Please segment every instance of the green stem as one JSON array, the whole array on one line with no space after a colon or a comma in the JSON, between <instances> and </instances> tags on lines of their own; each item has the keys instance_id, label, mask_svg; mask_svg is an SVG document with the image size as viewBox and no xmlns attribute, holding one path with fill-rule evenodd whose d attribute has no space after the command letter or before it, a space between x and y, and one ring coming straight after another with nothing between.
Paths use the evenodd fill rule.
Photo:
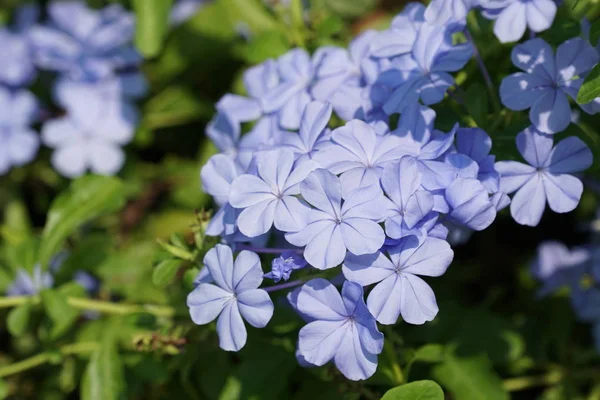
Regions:
<instances>
[{"instance_id":1,"label":"green stem","mask_svg":"<svg viewBox=\"0 0 600 400\"><path fill-rule=\"evenodd\" d=\"M507 379L503 381L503 386L505 390L510 391L518 391L526 389L533 387L542 386L548 386L556 384L562 380L564 376L562 372L558 371L553 371L546 374L539 376L529 376Z\"/></svg>"},{"instance_id":2,"label":"green stem","mask_svg":"<svg viewBox=\"0 0 600 400\"><path fill-rule=\"evenodd\" d=\"M19 373L31 369L49 362L52 357L55 353L47 351L49 352L44 352L31 357L0 368L0 378ZM59 350L62 355L88 354L97 348L97 343L93 342L84 342L63 346Z\"/></svg>"},{"instance_id":3,"label":"green stem","mask_svg":"<svg viewBox=\"0 0 600 400\"><path fill-rule=\"evenodd\" d=\"M158 317L174 317L175 311L172 307L166 306L143 304L145 305L128 304L124 304L74 297L67 297L66 299L68 304L77 309L95 311L103 313L121 315L125 315L137 313L146 313L154 315ZM9 308L28 303L34 304L38 304L42 301L39 296L16 296L14 297L0 297L0 308Z\"/></svg>"}]
</instances>

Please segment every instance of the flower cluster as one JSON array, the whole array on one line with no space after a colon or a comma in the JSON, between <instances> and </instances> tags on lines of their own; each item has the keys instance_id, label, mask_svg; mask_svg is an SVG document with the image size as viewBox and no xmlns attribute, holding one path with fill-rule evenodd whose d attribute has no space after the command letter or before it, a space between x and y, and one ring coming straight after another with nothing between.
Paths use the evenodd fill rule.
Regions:
<instances>
[{"instance_id":1,"label":"flower cluster","mask_svg":"<svg viewBox=\"0 0 600 400\"><path fill-rule=\"evenodd\" d=\"M123 166L125 157L121 147L132 140L139 113L132 102L146 92L146 81L136 67L143 61L131 44L134 28L134 16L118 5L112 5L100 10L89 9L83 1L54 1L47 6L48 22L37 24L39 10L33 6L25 6L16 12L14 26L0 30L0 42L6 50L0 57L5 67L0 72L0 173L5 173L13 166L22 165L33 160L40 144L39 137L28 127L41 117L46 121L42 128L41 142L54 150L52 164L58 172L67 177L79 176L89 170L101 174L115 174ZM56 104L66 112L56 119L48 119L53 113L49 111L38 113L38 106L33 95L21 88L36 78L36 68L57 73L52 93Z\"/></svg>"},{"instance_id":2,"label":"flower cluster","mask_svg":"<svg viewBox=\"0 0 600 400\"><path fill-rule=\"evenodd\" d=\"M569 288L570 301L579 320L593 324L593 334L595 341L596 349L600 352L600 246L592 244L570 249L562 243L555 241L546 241L539 246L537 258L531 266L531 273L543 284L538 293L542 296L548 295L563 287Z\"/></svg>"},{"instance_id":3,"label":"flower cluster","mask_svg":"<svg viewBox=\"0 0 600 400\"><path fill-rule=\"evenodd\" d=\"M525 72L507 77L500 88L504 104L518 111L531 106L532 126L517 136L517 147L528 165L513 161L496 162L490 137L483 129L454 127L449 133L435 129L436 112L430 106L442 101L455 83L452 73L462 69L475 52L464 23L467 10L477 5L459 0L433 1L429 7L410 2L384 32L365 31L346 48L330 46L319 48L312 56L304 49L294 49L275 60L269 60L246 71L244 80L247 96L227 94L216 104L217 112L206 131L219 150L201 170L202 189L213 196L219 207L206 229L208 236L220 236L223 243L208 252L200 282L187 300L194 323L207 324L218 317L217 329L223 350L242 349L247 335L243 320L256 327L266 326L274 311L268 292L295 287L287 299L307 324L300 332L297 355L301 365L322 365L332 360L348 379L366 379L374 373L384 340L377 326L395 324L401 316L406 323L422 324L435 318L438 308L433 290L422 278L443 275L453 259L449 236L449 227L478 231L487 228L511 201L507 194L517 191L511 206L512 215L520 224L537 225L547 202L555 212L570 212L578 204L582 190L581 181L572 175L591 166L591 152L580 139L571 136L554 146L551 134L567 128L562 113L570 113L566 94L572 97L581 83L581 77L597 62L598 54L588 43L578 38L561 45L555 59L548 45L536 39L514 48L512 61ZM543 18L529 10L536 2L511 1L480 7L496 19L496 32L503 41L512 28L506 26L514 13L535 31L547 28L554 18L549 11ZM272 263L272 271L263 275L258 253L279 255ZM341 275L332 280L311 277L311 271L321 275L341 265ZM259 289L263 278L287 281L294 274L300 279ZM334 125L333 112L343 123ZM400 114L396 124L390 117ZM234 251L241 251L234 262Z\"/></svg>"}]
</instances>

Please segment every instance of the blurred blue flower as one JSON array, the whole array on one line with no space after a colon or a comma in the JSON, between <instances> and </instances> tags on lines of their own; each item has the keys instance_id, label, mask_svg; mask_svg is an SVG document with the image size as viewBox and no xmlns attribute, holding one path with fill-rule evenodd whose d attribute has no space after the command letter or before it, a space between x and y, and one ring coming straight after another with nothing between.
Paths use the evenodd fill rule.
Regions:
<instances>
[{"instance_id":1,"label":"blurred blue flower","mask_svg":"<svg viewBox=\"0 0 600 400\"><path fill-rule=\"evenodd\" d=\"M516 222L524 225L535 226L539 223L547 202L551 209L559 214L571 211L578 205L583 189L583 184L579 179L571 174L585 170L592 164L593 156L587 145L577 137L569 137L563 140L553 147L553 137L536 130L535 127L529 127L518 135L516 139L517 148L528 164L521 163L516 161L501 161L494 164L501 176L500 191L507 193L517 192L511 202L511 213Z\"/></svg>"},{"instance_id":2,"label":"blurred blue flower","mask_svg":"<svg viewBox=\"0 0 600 400\"><path fill-rule=\"evenodd\" d=\"M31 296L36 295L43 289L52 287L54 283L54 279L49 271L43 271L40 264L36 264L33 268L32 274L23 268L17 269L14 281L11 284L6 291L6 296Z\"/></svg>"},{"instance_id":3,"label":"blurred blue flower","mask_svg":"<svg viewBox=\"0 0 600 400\"><path fill-rule=\"evenodd\" d=\"M300 330L298 348L300 354L306 362L314 365L321 366L333 359L337 368L350 380L361 380L366 379L373 375L377 367L377 355L383 351L383 334L378 331L375 319L368 310L363 300L363 289L359 284L347 281L343 284L341 296L335 287L325 279L313 279L302 286L297 296L297 308L299 312L313 320Z\"/></svg>"},{"instance_id":4,"label":"blurred blue flower","mask_svg":"<svg viewBox=\"0 0 600 400\"><path fill-rule=\"evenodd\" d=\"M31 28L30 36L34 50L36 62L41 68L59 72L77 80L99 80L113 75L120 70L138 65L143 60L131 44L135 23L133 15L116 3L99 10L88 8L84 2L73 0L70 1L53 1L48 7L49 22L45 25L41 25Z\"/></svg>"},{"instance_id":5,"label":"blurred blue flower","mask_svg":"<svg viewBox=\"0 0 600 400\"><path fill-rule=\"evenodd\" d=\"M320 166L312 160L301 161L294 164L294 153L290 150L284 148L257 152L255 158L257 173L241 175L233 181L229 198L230 205L241 210L237 220L238 227L243 234L249 237L256 237L269 231L273 225L279 230L285 232L296 232L304 227L304 218L308 208L301 203L297 196L300 192L299 184L314 170Z\"/></svg>"},{"instance_id":6,"label":"blurred blue flower","mask_svg":"<svg viewBox=\"0 0 600 400\"><path fill-rule=\"evenodd\" d=\"M291 273L295 270L304 268L307 264L306 260L296 251L288 251L283 253L272 261L272 270L263 276L266 278L271 279L276 283L283 279L285 281L289 280Z\"/></svg>"},{"instance_id":7,"label":"blurred blue flower","mask_svg":"<svg viewBox=\"0 0 600 400\"><path fill-rule=\"evenodd\" d=\"M31 44L28 34L28 30L32 24L36 22L39 12L38 6L33 5L24 5L15 11L15 22L12 26L0 28L0 43L2 43L2 52L0 52L0 64L2 67L0 70L0 84L13 88L25 86L35 78L36 72Z\"/></svg>"},{"instance_id":8,"label":"blurred blue flower","mask_svg":"<svg viewBox=\"0 0 600 400\"><path fill-rule=\"evenodd\" d=\"M557 6L555 0L480 0L480 5L483 10L483 14L486 18L496 20L494 24L494 32L496 36L502 43L513 42L520 40L528 27L533 32L540 32L550 28L554 20L556 14Z\"/></svg>"},{"instance_id":9,"label":"blurred blue flower","mask_svg":"<svg viewBox=\"0 0 600 400\"><path fill-rule=\"evenodd\" d=\"M192 17L198 12L202 5L208 2L208 0L175 0L170 13L169 20L172 25L178 25L182 24Z\"/></svg>"},{"instance_id":10,"label":"blurred blue flower","mask_svg":"<svg viewBox=\"0 0 600 400\"><path fill-rule=\"evenodd\" d=\"M544 40L536 38L514 47L511 57L514 65L525 71L512 74L504 79L500 87L500 95L503 104L513 110L522 110L530 108L529 116L532 123L541 132L553 134L565 130L571 121L571 110L567 95L575 99L585 76L598 62L600 58L595 49L586 41L580 38L574 38L563 43L558 47L555 58L552 48ZM598 104L591 103L581 106L583 110L589 113L600 111Z\"/></svg>"},{"instance_id":11,"label":"blurred blue flower","mask_svg":"<svg viewBox=\"0 0 600 400\"><path fill-rule=\"evenodd\" d=\"M217 331L221 348L228 351L239 351L246 344L247 334L243 319L253 326L259 328L265 327L273 315L274 306L267 292L258 288L262 282L263 275L258 254L248 251L243 251L239 253L234 263L233 255L230 247L218 244L205 255L204 262L214 280L215 284L207 283L201 283L188 295L187 302L192 320L199 325L207 324L218 317L217 326Z\"/></svg>"},{"instance_id":12,"label":"blurred blue flower","mask_svg":"<svg viewBox=\"0 0 600 400\"><path fill-rule=\"evenodd\" d=\"M0 87L0 175L7 173L14 166L21 166L33 160L39 148L39 136L29 127L35 120L38 113L38 104L36 99L30 92L23 90L13 91Z\"/></svg>"},{"instance_id":13,"label":"blurred blue flower","mask_svg":"<svg viewBox=\"0 0 600 400\"><path fill-rule=\"evenodd\" d=\"M344 261L343 272L347 279L365 286L377 283L368 295L367 302L368 308L380 323L388 325L395 324L400 314L406 322L413 324L422 324L435 318L438 308L433 290L418 276L442 276L452 261L453 251L445 240L429 237L420 239L415 236L407 236L399 241L395 247L387 248L388 258L381 252L360 256L349 254Z\"/></svg>"},{"instance_id":14,"label":"blurred blue flower","mask_svg":"<svg viewBox=\"0 0 600 400\"><path fill-rule=\"evenodd\" d=\"M386 215L389 211L389 201L384 197L379 185L360 188L350 193L342 204L342 186L340 179L325 169L318 169L310 174L300 185L300 193L305 201L316 208L310 209L306 218L307 225L298 232L285 234L287 241L296 246L307 246L304 250L304 256L309 264L318 269L327 269L340 265L346 254L346 249L354 254L368 254L379 250L384 243L385 237L384 231L378 224Z\"/></svg>"},{"instance_id":15,"label":"blurred blue flower","mask_svg":"<svg viewBox=\"0 0 600 400\"><path fill-rule=\"evenodd\" d=\"M399 137L394 135L377 135L373 127L360 120L352 120L342 127L335 129L331 135L331 143L323 146L312 158L324 167L337 175L341 174L340 178L342 189L342 196L347 197L354 189L378 184L385 165L406 155L416 152L419 147L417 143L403 140Z\"/></svg>"}]
</instances>

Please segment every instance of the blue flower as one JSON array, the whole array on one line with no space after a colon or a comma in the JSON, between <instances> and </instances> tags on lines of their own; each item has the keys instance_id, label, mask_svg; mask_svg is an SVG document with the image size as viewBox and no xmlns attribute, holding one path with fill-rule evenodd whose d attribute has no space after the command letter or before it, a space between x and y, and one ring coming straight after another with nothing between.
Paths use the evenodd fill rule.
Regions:
<instances>
[{"instance_id":1,"label":"blue flower","mask_svg":"<svg viewBox=\"0 0 600 400\"><path fill-rule=\"evenodd\" d=\"M489 193L495 193L499 191L500 176L494 166L495 160L495 156L490 154L492 143L491 139L486 132L479 128L458 128L456 136L456 148L458 152L467 156L477 163L479 168L477 178L486 188Z\"/></svg>"},{"instance_id":2,"label":"blue flower","mask_svg":"<svg viewBox=\"0 0 600 400\"><path fill-rule=\"evenodd\" d=\"M494 24L494 32L496 36L502 43L518 41L523 35L527 27L533 32L540 32L550 28L556 14L557 6L555 1L551 0L481 0L480 5L483 9L483 14L486 18L496 20Z\"/></svg>"},{"instance_id":3,"label":"blue flower","mask_svg":"<svg viewBox=\"0 0 600 400\"><path fill-rule=\"evenodd\" d=\"M500 190L506 193L517 192L511 202L511 213L516 222L524 225L535 226L539 223L547 202L552 210L558 213L571 212L578 204L584 187L580 180L571 174L575 172L583 171L591 165L593 160L592 153L585 143L576 137L569 137L563 140L553 147L553 137L537 131L533 126L518 134L516 140L517 148L528 164L512 161L500 161L495 165L501 176Z\"/></svg>"},{"instance_id":4,"label":"blue flower","mask_svg":"<svg viewBox=\"0 0 600 400\"><path fill-rule=\"evenodd\" d=\"M513 110L522 110L530 108L529 116L532 123L537 129L545 133L556 133L565 130L571 121L571 111L567 95L575 99L584 78L582 76L589 72L600 59L595 49L586 41L580 38L575 38L567 41L559 46L555 57L552 48L542 39L536 38L514 47L511 57L513 64L526 72L518 72L505 78L500 87L500 95L503 104ZM593 113L599 111L593 103L581 107L588 113Z\"/></svg>"},{"instance_id":5,"label":"blue flower","mask_svg":"<svg viewBox=\"0 0 600 400\"><path fill-rule=\"evenodd\" d=\"M447 89L454 84L454 79L448 72L459 71L472 56L472 48L471 43L453 44L452 34L456 29L455 25L444 26L425 23L419 29L410 54L403 55L392 60L390 68L380 75L378 82L393 88L393 91L383 106L383 110L389 115L403 111L407 106L420 100L425 105L435 104L443 100Z\"/></svg>"},{"instance_id":6,"label":"blue flower","mask_svg":"<svg viewBox=\"0 0 600 400\"><path fill-rule=\"evenodd\" d=\"M311 93L315 99L330 102L339 117L345 120L350 120L357 117L362 103L361 96L364 88L370 81L370 71L377 68L377 62L370 58L369 48L371 41L376 34L372 29L359 34L349 45L348 49L329 46L320 48L315 54L315 81L312 86Z\"/></svg>"},{"instance_id":7,"label":"blue flower","mask_svg":"<svg viewBox=\"0 0 600 400\"><path fill-rule=\"evenodd\" d=\"M256 237L265 233L274 225L278 230L285 232L295 232L303 228L303 219L307 208L296 197L300 192L299 184L314 170L320 166L315 162L308 160L294 164L294 154L286 148L256 152L255 159L257 175L247 174L241 175L233 181L229 198L230 204L234 207L242 210L237 219L237 224L241 232L248 237Z\"/></svg>"},{"instance_id":8,"label":"blue flower","mask_svg":"<svg viewBox=\"0 0 600 400\"><path fill-rule=\"evenodd\" d=\"M411 2L406 5L401 13L395 17L392 21L389 29L379 33L371 40L371 54L375 57L384 57L388 58L410 53L412 50L420 28L425 21L424 17L425 7L422 3Z\"/></svg>"},{"instance_id":9,"label":"blue flower","mask_svg":"<svg viewBox=\"0 0 600 400\"><path fill-rule=\"evenodd\" d=\"M299 48L291 50L277 60L278 68L281 80L276 86L266 92L261 98L262 109L267 113L272 113L277 112L279 117L279 125L285 129L295 130L299 128L302 115L306 106L312 99L309 91L314 79L315 70L313 61L310 56L305 50Z\"/></svg>"},{"instance_id":10,"label":"blue flower","mask_svg":"<svg viewBox=\"0 0 600 400\"><path fill-rule=\"evenodd\" d=\"M299 132L284 132L281 136L281 146L292 150L298 160L312 158L317 151L328 144L330 137L330 131L326 128L331 117L332 111L331 104L314 101L307 105L302 116Z\"/></svg>"},{"instance_id":11,"label":"blue flower","mask_svg":"<svg viewBox=\"0 0 600 400\"><path fill-rule=\"evenodd\" d=\"M2 67L0 70L0 83L13 88L25 86L33 80L36 74L31 45L27 32L32 23L34 23L39 11L37 6L30 5L26 5L15 11L15 16L16 22L14 26L0 29L0 43L2 43L2 51L0 55L0 64Z\"/></svg>"},{"instance_id":12,"label":"blue flower","mask_svg":"<svg viewBox=\"0 0 600 400\"><path fill-rule=\"evenodd\" d=\"M427 7L424 15L426 20L430 23L439 25L454 21L458 22L465 23L468 12L474 7L478 5L479 0L432 0Z\"/></svg>"},{"instance_id":13,"label":"blue flower","mask_svg":"<svg viewBox=\"0 0 600 400\"><path fill-rule=\"evenodd\" d=\"M461 177L454 180L448 187L445 192L445 198L451 210L448 216L471 229L479 231L486 229L495 220L497 212L495 204L491 202L489 195L486 189L479 180L472 178L463 178Z\"/></svg>"},{"instance_id":14,"label":"blue flower","mask_svg":"<svg viewBox=\"0 0 600 400\"><path fill-rule=\"evenodd\" d=\"M20 267L16 272L15 279L7 289L5 294L8 296L31 296L36 295L43 289L52 287L55 281L49 271L42 271L41 265L37 264L33 267L33 272L32 274Z\"/></svg>"},{"instance_id":15,"label":"blue flower","mask_svg":"<svg viewBox=\"0 0 600 400\"><path fill-rule=\"evenodd\" d=\"M354 254L368 254L379 250L384 243L385 237L384 231L378 224L386 215L389 210L389 201L384 197L379 185L361 188L349 193L342 205L342 185L339 179L330 172L324 169L318 169L310 174L300 185L300 192L304 200L316 207L308 212L306 226L298 232L286 234L287 242L297 246L305 246L304 255L309 264L318 269L327 269L340 265L346 254L346 249Z\"/></svg>"},{"instance_id":16,"label":"blue flower","mask_svg":"<svg viewBox=\"0 0 600 400\"><path fill-rule=\"evenodd\" d=\"M63 73L76 80L98 80L114 75L118 70L138 65L142 59L131 44L134 31L134 20L133 15L127 12L119 5L114 4L101 10L94 10L87 7L82 1L54 1L48 7L50 24L37 26L32 28L30 34L35 53L36 62L42 68Z\"/></svg>"},{"instance_id":17,"label":"blue flower","mask_svg":"<svg viewBox=\"0 0 600 400\"><path fill-rule=\"evenodd\" d=\"M385 220L385 230L388 237L395 239L399 239L405 236L421 234L420 227L421 223L433 211L434 201L432 194L427 191L421 189L421 181L422 175L419 170L417 160L411 157L405 156L398 161L387 165L384 169L381 178L381 185L388 198L393 202L394 206L391 213Z\"/></svg>"},{"instance_id":18,"label":"blue flower","mask_svg":"<svg viewBox=\"0 0 600 400\"><path fill-rule=\"evenodd\" d=\"M4 174L10 170L13 166L21 166L33 160L39 148L39 136L28 126L33 123L37 116L38 108L38 103L34 96L29 92L23 90L12 92L4 88L0 87L0 175Z\"/></svg>"},{"instance_id":19,"label":"blue flower","mask_svg":"<svg viewBox=\"0 0 600 400\"><path fill-rule=\"evenodd\" d=\"M411 141L406 141L394 135L377 135L373 127L360 120L352 120L342 127L335 129L331 136L331 144L325 146L312 157L315 160L335 174L341 174L340 178L343 197L347 197L351 191L358 188L378 184L385 165L417 150L419 146Z\"/></svg>"},{"instance_id":20,"label":"blue flower","mask_svg":"<svg viewBox=\"0 0 600 400\"><path fill-rule=\"evenodd\" d=\"M347 279L365 286L378 283L370 292L367 301L367 305L370 311L381 324L395 324L400 314L406 322L413 324L422 324L435 318L438 308L433 290L419 276L440 276L445 273L453 258L453 251L445 240L429 237L420 239L415 236L407 236L399 241L398 245L387 249L388 257L381 252L373 254L358 256L349 254L344 261L343 272Z\"/></svg>"},{"instance_id":21,"label":"blue flower","mask_svg":"<svg viewBox=\"0 0 600 400\"><path fill-rule=\"evenodd\" d=\"M221 235L228 236L235 234L236 230L236 223L239 212L229 204L229 200L231 189L231 185L240 174L240 169L231 158L223 154L218 154L211 157L201 170L201 180L203 191L213 196L217 204L220 208L213 216L206 229L205 233L210 236L217 236Z\"/></svg>"},{"instance_id":22,"label":"blue flower","mask_svg":"<svg viewBox=\"0 0 600 400\"><path fill-rule=\"evenodd\" d=\"M310 364L321 366L333 359L336 366L349 380L361 380L366 379L374 374L377 367L377 355L383 351L383 334L378 331L375 319L368 310L363 300L363 289L359 284L347 281L343 284L341 296L335 287L325 279L313 279L302 286L297 297L297 307L299 312L313 320L300 330L298 348L300 355Z\"/></svg>"},{"instance_id":23,"label":"blue flower","mask_svg":"<svg viewBox=\"0 0 600 400\"><path fill-rule=\"evenodd\" d=\"M542 296L546 295L556 290L561 287L575 283L576 287L580 285L581 277L588 269L586 264L591 260L592 253L586 248L575 248L571 250L567 248L564 244L556 241L546 241L539 245L537 251L537 256L530 268L532 275L544 284L538 293Z\"/></svg>"},{"instance_id":24,"label":"blue flower","mask_svg":"<svg viewBox=\"0 0 600 400\"><path fill-rule=\"evenodd\" d=\"M202 5L208 1L206 0L175 0L170 13L169 20L172 25L178 25L182 24L195 15L199 10Z\"/></svg>"},{"instance_id":25,"label":"blue flower","mask_svg":"<svg viewBox=\"0 0 600 400\"><path fill-rule=\"evenodd\" d=\"M393 134L403 137L408 136L417 142L424 144L428 143L434 130L434 123L436 116L436 112L432 109L416 102L407 106L401 113L397 128L393 132Z\"/></svg>"},{"instance_id":26,"label":"blue flower","mask_svg":"<svg viewBox=\"0 0 600 400\"><path fill-rule=\"evenodd\" d=\"M265 278L274 280L274 282L278 282L282 279L285 281L289 280L291 273L295 270L303 268L307 265L306 260L296 251L288 251L283 253L272 261L272 271L264 275Z\"/></svg>"},{"instance_id":27,"label":"blue flower","mask_svg":"<svg viewBox=\"0 0 600 400\"><path fill-rule=\"evenodd\" d=\"M217 328L221 348L228 351L239 351L246 344L247 334L243 319L253 326L259 328L266 326L273 314L274 306L266 291L258 288L262 282L262 273L259 256L252 252L244 251L239 253L234 263L232 251L228 246L218 244L205 255L204 262L216 284L201 283L188 295L187 302L192 320L198 325L207 324L218 317Z\"/></svg>"}]
</instances>

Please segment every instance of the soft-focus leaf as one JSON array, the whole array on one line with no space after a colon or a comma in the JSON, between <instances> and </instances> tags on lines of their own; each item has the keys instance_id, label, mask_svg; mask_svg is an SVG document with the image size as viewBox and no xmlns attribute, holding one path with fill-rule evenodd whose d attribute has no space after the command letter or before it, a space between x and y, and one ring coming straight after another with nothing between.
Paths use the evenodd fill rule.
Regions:
<instances>
[{"instance_id":1,"label":"soft-focus leaf","mask_svg":"<svg viewBox=\"0 0 600 400\"><path fill-rule=\"evenodd\" d=\"M465 105L470 115L476 122L478 127L485 128L487 124L487 120L489 109L487 91L484 85L480 83L475 83L468 87L466 92Z\"/></svg>"},{"instance_id":2,"label":"soft-focus leaf","mask_svg":"<svg viewBox=\"0 0 600 400\"><path fill-rule=\"evenodd\" d=\"M274 17L270 14L260 0L217 0L217 2L223 5L229 14L229 20L235 24L246 24L252 33L262 32L276 29L276 22Z\"/></svg>"},{"instance_id":3,"label":"soft-focus leaf","mask_svg":"<svg viewBox=\"0 0 600 400\"><path fill-rule=\"evenodd\" d=\"M456 400L503 400L508 399L508 395L504 390L502 386L502 381L492 368L490 361L485 355L477 356L466 358L458 358L453 355L449 355L444 362L433 369L433 377L451 392Z\"/></svg>"},{"instance_id":4,"label":"soft-focus leaf","mask_svg":"<svg viewBox=\"0 0 600 400\"><path fill-rule=\"evenodd\" d=\"M356 17L362 15L371 10L375 6L376 2L375 0L356 0L352 1L344 0L326 0L326 4L333 12L341 15L347 17Z\"/></svg>"},{"instance_id":5,"label":"soft-focus leaf","mask_svg":"<svg viewBox=\"0 0 600 400\"><path fill-rule=\"evenodd\" d=\"M31 305L26 303L16 307L11 310L8 315L7 320L7 326L8 330L13 336L17 337L22 335L26 332L28 327L31 314Z\"/></svg>"},{"instance_id":6,"label":"soft-focus leaf","mask_svg":"<svg viewBox=\"0 0 600 400\"><path fill-rule=\"evenodd\" d=\"M155 268L153 272L152 278L154 285L162 288L166 286L172 282L176 275L181 265L181 260L172 259L170 260L165 260L159 263Z\"/></svg>"},{"instance_id":7,"label":"soft-focus leaf","mask_svg":"<svg viewBox=\"0 0 600 400\"><path fill-rule=\"evenodd\" d=\"M50 332L50 338L54 339L65 333L72 325L74 323L78 313L74 308L69 305L65 296L59 292L51 289L45 289L40 294L46 314L52 322L52 326Z\"/></svg>"},{"instance_id":8,"label":"soft-focus leaf","mask_svg":"<svg viewBox=\"0 0 600 400\"><path fill-rule=\"evenodd\" d=\"M114 340L114 336L109 331L104 337L100 345L92 354L84 374L81 389L81 396L82 400L115 400L124 398L125 390L125 386L123 366Z\"/></svg>"},{"instance_id":9,"label":"soft-focus leaf","mask_svg":"<svg viewBox=\"0 0 600 400\"><path fill-rule=\"evenodd\" d=\"M578 93L577 98L577 102L580 104L585 104L590 102L596 98L600 96L600 64L597 64L585 79Z\"/></svg>"},{"instance_id":10,"label":"soft-focus leaf","mask_svg":"<svg viewBox=\"0 0 600 400\"><path fill-rule=\"evenodd\" d=\"M415 351L414 357L416 361L420 361L433 363L443 361L445 354L445 346L438 344L426 344Z\"/></svg>"},{"instance_id":11,"label":"soft-focus leaf","mask_svg":"<svg viewBox=\"0 0 600 400\"><path fill-rule=\"evenodd\" d=\"M412 382L392 389L385 393L381 400L444 400L444 394L440 386L435 382L427 380L426 380Z\"/></svg>"},{"instance_id":12,"label":"soft-focus leaf","mask_svg":"<svg viewBox=\"0 0 600 400\"><path fill-rule=\"evenodd\" d=\"M54 200L49 211L47 221L42 236L42 241L40 247L39 262L46 267L51 257L59 251L65 239L70 235L81 225L103 214L119 210L124 205L125 200L122 182L118 178L104 176L88 175L73 181L69 189Z\"/></svg>"},{"instance_id":13,"label":"soft-focus leaf","mask_svg":"<svg viewBox=\"0 0 600 400\"><path fill-rule=\"evenodd\" d=\"M148 58L156 56L160 51L168 29L169 14L173 0L133 0L133 7L137 17L136 22L135 44L141 54Z\"/></svg>"}]
</instances>

